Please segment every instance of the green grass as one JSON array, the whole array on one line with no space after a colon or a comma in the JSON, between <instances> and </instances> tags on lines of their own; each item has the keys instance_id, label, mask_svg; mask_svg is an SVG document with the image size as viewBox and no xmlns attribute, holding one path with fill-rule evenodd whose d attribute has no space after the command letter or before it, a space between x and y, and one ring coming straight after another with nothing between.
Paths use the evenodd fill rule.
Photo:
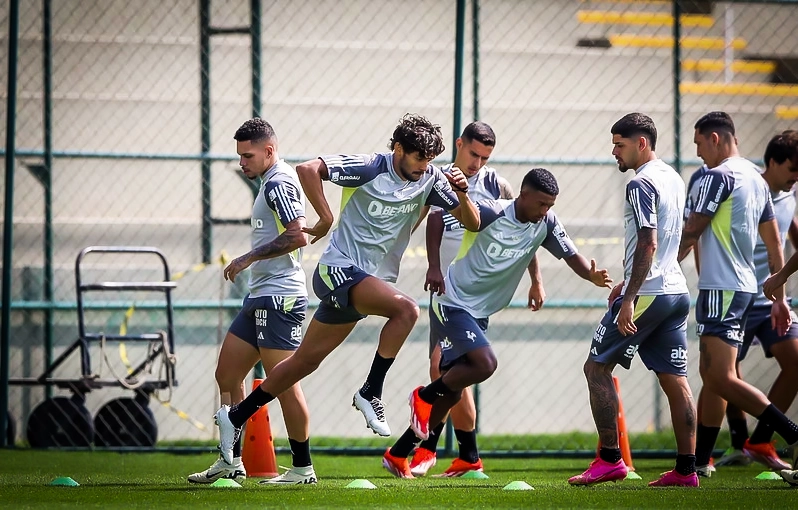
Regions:
<instances>
[{"instance_id":1,"label":"green grass","mask_svg":"<svg viewBox=\"0 0 798 510\"><path fill-rule=\"evenodd\" d=\"M702 481L700 489L667 488L661 489L647 488L646 483L672 467L672 460L638 459L633 462L642 480L632 480L589 487L569 487L566 478L583 471L589 459L485 459L488 480L473 480L428 478L409 480L396 479L382 469L380 457L314 455L314 463L320 482L317 486L264 487L249 478L241 489L214 488L187 484L186 474L205 469L215 459L212 454L194 455L86 452L36 451L18 449L4 451L0 470L0 507L17 509L32 508L259 508L537 508L721 508L725 509L791 508L798 499L798 491L782 481L760 481L754 477L764 470L758 466L720 468L713 478ZM80 487L53 487L48 483L58 476L68 476L80 483ZM377 486L376 490L349 489L345 486L354 479L368 479ZM534 491L504 491L504 485L520 479L534 487ZM449 464L445 458L432 470L439 473ZM288 455L278 455L278 463L289 463Z\"/></svg>"}]
</instances>

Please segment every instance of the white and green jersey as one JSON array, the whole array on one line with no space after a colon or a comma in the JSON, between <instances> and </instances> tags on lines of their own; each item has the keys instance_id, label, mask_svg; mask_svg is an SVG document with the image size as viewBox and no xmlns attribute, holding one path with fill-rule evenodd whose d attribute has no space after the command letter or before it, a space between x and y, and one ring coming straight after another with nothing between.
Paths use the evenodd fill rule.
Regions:
<instances>
[{"instance_id":1,"label":"white and green jersey","mask_svg":"<svg viewBox=\"0 0 798 510\"><path fill-rule=\"evenodd\" d=\"M388 153L320 156L328 168L329 181L343 187L340 215L328 246L321 256L319 263L329 266L342 267L355 266L369 274L376 275L378 268L389 251L394 250L401 256L409 241L412 228L425 205L436 206L449 210L456 208L459 202L448 181L441 170L430 164L422 178L414 182L401 179L393 167L393 152Z\"/></svg>"},{"instance_id":2,"label":"white and green jersey","mask_svg":"<svg viewBox=\"0 0 798 510\"><path fill-rule=\"evenodd\" d=\"M785 192L779 191L771 192L771 197L773 204L774 215L777 221L781 242L782 250L784 247L788 231L795 213L796 201L795 196L793 191ZM758 235L754 251L754 260L758 289L758 294L754 302L754 306L769 306L773 303L763 295L762 288L764 282L771 274L768 259L767 250L762 239Z\"/></svg>"},{"instance_id":3,"label":"white and green jersey","mask_svg":"<svg viewBox=\"0 0 798 510\"><path fill-rule=\"evenodd\" d=\"M699 290L724 290L745 292L754 294L758 292L754 261L754 249L758 236L758 224L774 218L770 191L757 166L742 157L732 157L726 159L718 166L707 171L697 184L699 193L694 212L712 217L711 222L698 240L702 264L698 285Z\"/></svg>"},{"instance_id":4,"label":"white and green jersey","mask_svg":"<svg viewBox=\"0 0 798 510\"><path fill-rule=\"evenodd\" d=\"M637 293L639 295L661 295L682 294L688 292L687 283L678 261L679 246L683 227L683 214L685 206L685 195L684 182L674 169L658 158L645 164L636 170L635 175L627 184L624 211L625 239L624 274L624 293L632 274L634 253L637 247L639 230L645 228L656 230L656 247L651 266L645 280Z\"/></svg>"},{"instance_id":5,"label":"white and green jersey","mask_svg":"<svg viewBox=\"0 0 798 510\"><path fill-rule=\"evenodd\" d=\"M515 200L485 200L477 202L481 222L479 232L466 231L459 251L453 262L448 268L445 279L446 294L436 298L440 304L463 309L475 318L486 318L507 306L510 302L520 281L537 249L542 246L559 259L575 255L578 251L553 212L549 211L544 219L536 223L528 222L522 223L515 216Z\"/></svg>"},{"instance_id":6,"label":"white and green jersey","mask_svg":"<svg viewBox=\"0 0 798 510\"><path fill-rule=\"evenodd\" d=\"M251 221L251 245L253 249L264 245L272 241L284 231L286 225L300 217L305 217L305 199L295 170L282 159L276 163L263 175L260 188L254 202ZM250 267L249 287L250 297L275 296L307 296L305 274L301 266L301 250L296 250L288 254L254 262Z\"/></svg>"}]
</instances>

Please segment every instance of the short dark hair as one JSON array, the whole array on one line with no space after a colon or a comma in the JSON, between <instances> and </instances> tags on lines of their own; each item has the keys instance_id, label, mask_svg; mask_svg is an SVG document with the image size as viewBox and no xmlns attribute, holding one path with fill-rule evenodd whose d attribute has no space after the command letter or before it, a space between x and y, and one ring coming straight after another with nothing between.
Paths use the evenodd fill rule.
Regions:
<instances>
[{"instance_id":1,"label":"short dark hair","mask_svg":"<svg viewBox=\"0 0 798 510\"><path fill-rule=\"evenodd\" d=\"M735 128L734 123L731 117L728 113L720 111L714 111L708 113L703 116L695 123L694 128L703 136L707 136L713 132L718 133L727 137L735 137Z\"/></svg>"},{"instance_id":2,"label":"short dark hair","mask_svg":"<svg viewBox=\"0 0 798 510\"><path fill-rule=\"evenodd\" d=\"M270 124L264 120L256 117L245 122L239 127L234 136L235 141L263 141L276 138L274 130Z\"/></svg>"},{"instance_id":3,"label":"short dark hair","mask_svg":"<svg viewBox=\"0 0 798 510\"><path fill-rule=\"evenodd\" d=\"M405 152L412 153L418 152L424 159L433 159L442 153L445 148L443 142L443 138L440 126L433 124L423 116L408 113L401 120L395 129L389 143L389 149L393 150L396 143L400 144Z\"/></svg>"},{"instance_id":4,"label":"short dark hair","mask_svg":"<svg viewBox=\"0 0 798 510\"><path fill-rule=\"evenodd\" d=\"M467 125L462 132L461 137L465 142L477 141L487 146L494 147L496 142L495 134L492 128L487 123L480 121L476 121Z\"/></svg>"},{"instance_id":5,"label":"short dark hair","mask_svg":"<svg viewBox=\"0 0 798 510\"><path fill-rule=\"evenodd\" d=\"M795 161L798 165L798 131L794 130L787 130L777 135L769 141L764 154L764 161L766 168L771 160L778 164L784 163L787 160Z\"/></svg>"},{"instance_id":6,"label":"short dark hair","mask_svg":"<svg viewBox=\"0 0 798 510\"><path fill-rule=\"evenodd\" d=\"M521 188L531 188L556 197L559 193L559 190L557 182L553 174L547 170L542 168L534 168L528 172L523 179Z\"/></svg>"},{"instance_id":7,"label":"short dark hair","mask_svg":"<svg viewBox=\"0 0 798 510\"><path fill-rule=\"evenodd\" d=\"M626 115L614 123L611 129L611 134L620 136L623 138L632 138L642 136L648 140L651 150L656 150L657 136L657 131L653 120L645 114L634 112Z\"/></svg>"}]
</instances>

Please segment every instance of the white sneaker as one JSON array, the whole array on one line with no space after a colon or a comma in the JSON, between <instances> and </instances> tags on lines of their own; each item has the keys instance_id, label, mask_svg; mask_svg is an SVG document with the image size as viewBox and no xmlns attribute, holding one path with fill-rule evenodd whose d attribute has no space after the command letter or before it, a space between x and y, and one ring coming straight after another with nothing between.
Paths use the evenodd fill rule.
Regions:
<instances>
[{"instance_id":1,"label":"white sneaker","mask_svg":"<svg viewBox=\"0 0 798 510\"><path fill-rule=\"evenodd\" d=\"M317 484L317 478L314 470L312 466L306 467L294 467L279 476L269 479L259 481L259 484L268 485L294 485Z\"/></svg>"},{"instance_id":2,"label":"white sneaker","mask_svg":"<svg viewBox=\"0 0 798 510\"><path fill-rule=\"evenodd\" d=\"M373 397L370 402L364 398L359 391L354 394L352 405L364 415L367 425L375 433L381 436L386 437L390 436L391 432L388 424L385 418L383 402L377 397Z\"/></svg>"},{"instance_id":3,"label":"white sneaker","mask_svg":"<svg viewBox=\"0 0 798 510\"><path fill-rule=\"evenodd\" d=\"M783 479L789 484L793 486L798 486L798 470L792 470L784 469L786 470L781 470L780 474Z\"/></svg>"},{"instance_id":4,"label":"white sneaker","mask_svg":"<svg viewBox=\"0 0 798 510\"><path fill-rule=\"evenodd\" d=\"M696 472L699 477L709 478L713 475L711 474L717 470L712 464L701 466L696 466Z\"/></svg>"},{"instance_id":5,"label":"white sneaker","mask_svg":"<svg viewBox=\"0 0 798 510\"><path fill-rule=\"evenodd\" d=\"M204 471L192 474L187 477L188 482L202 484L210 484L219 479L230 479L240 483L246 481L246 471L241 457L235 457L232 464L226 462L223 458L219 457L217 461L210 467Z\"/></svg>"},{"instance_id":6,"label":"white sneaker","mask_svg":"<svg viewBox=\"0 0 798 510\"><path fill-rule=\"evenodd\" d=\"M238 429L230 422L228 414L230 409L229 405L222 405L214 416L214 420L219 429L220 437L220 452L223 460L229 464L233 464L233 447L240 435L241 429Z\"/></svg>"}]
</instances>

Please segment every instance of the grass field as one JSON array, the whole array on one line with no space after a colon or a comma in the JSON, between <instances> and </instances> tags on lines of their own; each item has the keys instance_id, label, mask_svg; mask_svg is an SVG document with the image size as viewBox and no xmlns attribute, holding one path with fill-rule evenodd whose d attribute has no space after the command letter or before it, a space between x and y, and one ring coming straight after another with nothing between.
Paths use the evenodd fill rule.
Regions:
<instances>
[{"instance_id":1,"label":"grass field","mask_svg":"<svg viewBox=\"0 0 798 510\"><path fill-rule=\"evenodd\" d=\"M269 487L258 485L255 479L248 479L241 488L217 488L187 484L185 475L207 468L215 459L213 454L192 454L35 451L24 449L4 450L0 473L0 507L5 508L248 508L503 508L721 508L726 509L795 508L798 504L798 491L780 480L759 480L754 477L764 470L758 466L720 468L712 479L702 479L700 489L650 488L645 484L673 466L671 460L635 459L636 472L643 478L589 487L569 487L566 480L586 467L590 459L485 459L487 480L425 478L410 480L398 480L382 469L380 457L314 455L314 465L320 482L315 486ZM80 483L79 487L48 486L55 477L68 476ZM378 488L370 490L345 488L354 479L368 479ZM502 488L512 481L525 481L535 490L509 491ZM449 463L442 458L432 472L441 472ZM291 460L287 455L278 455L278 463L285 464Z\"/></svg>"}]
</instances>

